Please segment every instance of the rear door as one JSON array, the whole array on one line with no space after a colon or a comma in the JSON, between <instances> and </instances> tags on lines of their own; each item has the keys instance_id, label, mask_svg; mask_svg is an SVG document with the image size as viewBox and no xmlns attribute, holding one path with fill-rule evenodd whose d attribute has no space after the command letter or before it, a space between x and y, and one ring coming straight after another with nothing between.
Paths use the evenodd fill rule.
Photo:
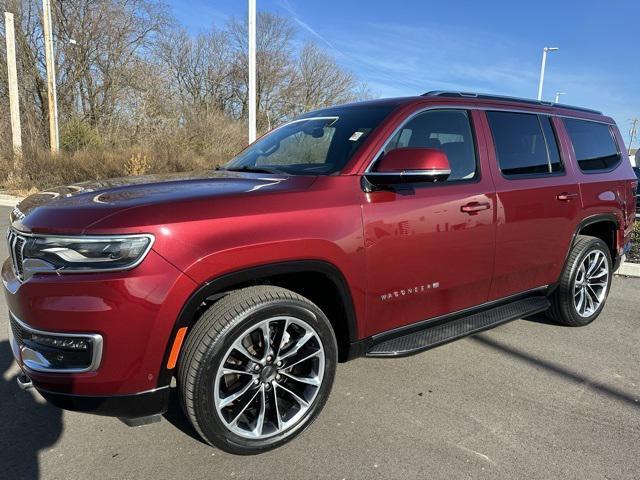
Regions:
<instances>
[{"instance_id":1,"label":"rear door","mask_svg":"<svg viewBox=\"0 0 640 480\"><path fill-rule=\"evenodd\" d=\"M473 125L477 123L478 113L459 109L433 109L418 113L407 120L388 141L379 158L392 149L403 147L423 147L438 148L447 154L452 172L448 180L443 182L411 185L395 191L376 191L364 194L363 211L368 286L367 305L367 335L410 324L486 302L492 277L495 234L495 201L493 184L488 169L486 151L483 143L477 144Z\"/></svg>"},{"instance_id":2,"label":"rear door","mask_svg":"<svg viewBox=\"0 0 640 480\"><path fill-rule=\"evenodd\" d=\"M543 114L502 111L486 111L486 134L493 180L496 188L497 213L496 252L493 283L489 295L491 301L553 283L558 280L576 224L576 219L580 209L580 194L570 162L561 154L556 129L556 119Z\"/></svg>"}]
</instances>

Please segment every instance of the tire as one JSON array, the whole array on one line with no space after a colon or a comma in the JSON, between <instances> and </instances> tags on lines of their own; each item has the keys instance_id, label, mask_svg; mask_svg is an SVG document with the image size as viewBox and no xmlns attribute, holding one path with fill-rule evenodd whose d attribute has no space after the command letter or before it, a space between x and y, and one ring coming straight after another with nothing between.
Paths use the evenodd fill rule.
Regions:
<instances>
[{"instance_id":1,"label":"tire","mask_svg":"<svg viewBox=\"0 0 640 480\"><path fill-rule=\"evenodd\" d=\"M584 326L594 321L600 314L605 304L612 281L612 261L609 249L605 242L598 238L586 236L578 236L571 250L557 288L550 297L551 306L547 313L549 317L558 323L568 326ZM582 274L588 272L591 259L599 259L601 267L596 267L589 279Z\"/></svg>"},{"instance_id":2,"label":"tire","mask_svg":"<svg viewBox=\"0 0 640 480\"><path fill-rule=\"evenodd\" d=\"M323 312L309 300L289 290L272 286L254 286L231 292L207 309L193 327L186 340L178 368L178 383L182 407L195 429L208 444L234 454L258 454L278 447L292 440L311 424L325 405L333 383L337 361L337 344L332 327ZM269 340L264 341L267 331Z\"/></svg>"}]
</instances>

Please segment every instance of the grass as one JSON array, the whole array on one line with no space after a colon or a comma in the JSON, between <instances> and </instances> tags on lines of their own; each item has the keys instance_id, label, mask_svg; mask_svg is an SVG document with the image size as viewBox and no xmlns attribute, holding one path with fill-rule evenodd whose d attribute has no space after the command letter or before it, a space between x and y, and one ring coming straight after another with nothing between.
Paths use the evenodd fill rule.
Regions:
<instances>
[{"instance_id":1,"label":"grass","mask_svg":"<svg viewBox=\"0 0 640 480\"><path fill-rule=\"evenodd\" d=\"M640 220L636 220L634 227L633 235L632 240L632 246L627 256L627 261L635 263L640 263Z\"/></svg>"},{"instance_id":2,"label":"grass","mask_svg":"<svg viewBox=\"0 0 640 480\"><path fill-rule=\"evenodd\" d=\"M196 153L187 150L173 149L132 148L118 149L92 148L71 152L60 151L56 156L47 151L41 150L23 155L21 168L15 172L11 170L12 159L9 155L0 159L0 188L12 194L22 195L61 185L67 185L83 181L161 173L169 173L210 169L225 162L243 147L238 144L234 150L216 154Z\"/></svg>"}]
</instances>

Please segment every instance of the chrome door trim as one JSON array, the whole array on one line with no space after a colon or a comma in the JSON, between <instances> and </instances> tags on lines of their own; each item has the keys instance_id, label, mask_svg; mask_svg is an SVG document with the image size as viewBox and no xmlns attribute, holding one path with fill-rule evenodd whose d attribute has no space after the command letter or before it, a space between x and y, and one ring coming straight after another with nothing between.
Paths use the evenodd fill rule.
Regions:
<instances>
[{"instance_id":1,"label":"chrome door trim","mask_svg":"<svg viewBox=\"0 0 640 480\"><path fill-rule=\"evenodd\" d=\"M381 147L376 153L366 168L364 173L370 172L376 162L380 157L381 154L394 136L410 121L417 116L425 112L432 110L451 110L474 111L500 111L516 113L521 113L537 115L546 115L551 117L568 118L605 124L611 126L611 123L601 120L594 120L572 115L561 114L545 111L540 111L533 109L523 109L495 106L459 104L439 104L437 105L430 105L417 110L404 119L404 120L387 138ZM475 135L475 131L471 132ZM473 124L470 122L472 126L473 131Z\"/></svg>"}]
</instances>

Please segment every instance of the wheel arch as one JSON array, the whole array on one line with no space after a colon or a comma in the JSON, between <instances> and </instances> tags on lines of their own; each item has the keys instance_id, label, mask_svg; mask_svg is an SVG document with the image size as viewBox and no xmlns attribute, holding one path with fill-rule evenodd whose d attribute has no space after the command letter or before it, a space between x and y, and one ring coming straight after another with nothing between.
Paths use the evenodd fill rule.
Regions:
<instances>
[{"instance_id":1,"label":"wheel arch","mask_svg":"<svg viewBox=\"0 0 640 480\"><path fill-rule=\"evenodd\" d=\"M617 217L613 214L598 214L586 218L580 222L573 237L571 244L572 249L578 235L585 235L599 238L605 242L609 248L611 257L614 261L617 256L617 240L616 236L619 229L619 223Z\"/></svg>"},{"instance_id":2,"label":"wheel arch","mask_svg":"<svg viewBox=\"0 0 640 480\"><path fill-rule=\"evenodd\" d=\"M565 257L560 275L564 272L571 252L576 242L579 235L585 235L594 236L601 239L608 245L615 268L617 257L616 237L619 226L618 218L612 213L603 213L589 216L581 220L577 225L570 242ZM552 294L558 286L558 281L548 287L547 292L548 295ZM600 237L600 235L609 236L609 239Z\"/></svg>"},{"instance_id":3,"label":"wheel arch","mask_svg":"<svg viewBox=\"0 0 640 480\"><path fill-rule=\"evenodd\" d=\"M174 369L167 369L167 363L177 334L180 329L194 324L205 309L228 292L250 285L270 284L284 287L302 295L314 302L329 318L338 342L340 362L348 358L350 345L358 339L358 328L354 304L349 286L342 272L334 265L328 262L319 260L297 260L256 266L224 274L209 281L200 286L185 303L172 329L164 354L158 380L158 385L166 385L170 383ZM313 281L312 286L303 280Z\"/></svg>"}]
</instances>

